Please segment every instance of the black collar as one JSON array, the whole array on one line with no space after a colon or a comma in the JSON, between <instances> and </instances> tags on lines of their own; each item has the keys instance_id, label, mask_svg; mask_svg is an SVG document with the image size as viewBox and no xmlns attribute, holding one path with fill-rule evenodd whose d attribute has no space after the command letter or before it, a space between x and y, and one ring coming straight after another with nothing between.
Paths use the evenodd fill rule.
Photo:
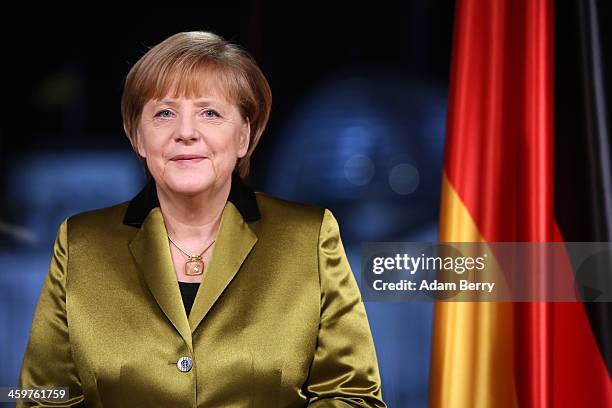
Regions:
<instances>
[{"instance_id":1,"label":"black collar","mask_svg":"<svg viewBox=\"0 0 612 408\"><path fill-rule=\"evenodd\" d=\"M136 227L140 227L151 210L159 205L156 187L154 179L151 177L143 189L130 201L124 217L123 224ZM243 182L238 174L235 171L232 175L231 189L228 200L234 204L239 211L246 222L251 222L261 218L254 191L250 187Z\"/></svg>"}]
</instances>

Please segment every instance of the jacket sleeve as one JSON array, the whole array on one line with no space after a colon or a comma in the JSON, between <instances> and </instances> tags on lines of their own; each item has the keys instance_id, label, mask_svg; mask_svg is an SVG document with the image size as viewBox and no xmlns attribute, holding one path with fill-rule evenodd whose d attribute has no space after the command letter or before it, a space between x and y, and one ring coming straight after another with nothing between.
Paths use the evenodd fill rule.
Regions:
<instances>
[{"instance_id":1,"label":"jacket sleeve","mask_svg":"<svg viewBox=\"0 0 612 408\"><path fill-rule=\"evenodd\" d=\"M71 407L84 406L81 384L72 356L68 328L66 309L66 274L68 261L67 226L68 222L66 218L59 228L53 248L53 255L47 275L45 279L34 316L29 339L19 377L19 387L23 389L45 389L61 387L68 387L69 399L60 405ZM39 406L59 406L51 404L46 405L43 399L35 402L19 401L16 407Z\"/></svg>"},{"instance_id":2,"label":"jacket sleeve","mask_svg":"<svg viewBox=\"0 0 612 408\"><path fill-rule=\"evenodd\" d=\"M380 378L375 350L364 305L361 299L360 293L346 256L341 240L337 221L329 210L325 210L320 232L318 246L321 293L321 313L317 346L306 389L310 397L309 407L317 408L330 407L387 407L382 399Z\"/></svg>"}]
</instances>

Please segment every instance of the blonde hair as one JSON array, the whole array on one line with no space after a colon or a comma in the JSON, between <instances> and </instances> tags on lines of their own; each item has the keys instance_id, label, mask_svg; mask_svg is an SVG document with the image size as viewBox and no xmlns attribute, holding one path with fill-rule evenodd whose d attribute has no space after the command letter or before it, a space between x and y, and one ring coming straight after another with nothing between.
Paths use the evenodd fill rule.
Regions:
<instances>
[{"instance_id":1,"label":"blonde hair","mask_svg":"<svg viewBox=\"0 0 612 408\"><path fill-rule=\"evenodd\" d=\"M270 113L272 97L268 82L252 57L240 47L227 41L213 33L201 31L177 33L152 48L133 65L126 78L121 103L124 130L145 171L147 177L151 177L144 158L139 155L137 148L137 131L143 108L147 101L154 99L160 99L172 92L175 96L197 97L203 91L214 91L219 93L237 106L243 118L249 121L251 127L248 150L245 156L238 160L238 168L241 178L248 175L251 156L266 126Z\"/></svg>"}]
</instances>

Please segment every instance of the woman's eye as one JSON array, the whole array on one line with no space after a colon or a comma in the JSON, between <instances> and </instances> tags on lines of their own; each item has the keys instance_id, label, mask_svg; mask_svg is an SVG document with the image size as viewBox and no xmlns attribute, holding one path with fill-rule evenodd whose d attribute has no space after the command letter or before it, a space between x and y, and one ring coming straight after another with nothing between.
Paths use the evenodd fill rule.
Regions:
<instances>
[{"instance_id":1,"label":"woman's eye","mask_svg":"<svg viewBox=\"0 0 612 408\"><path fill-rule=\"evenodd\" d=\"M206 118L212 119L213 118L219 118L220 116L216 111L208 109L209 110L204 110L202 113L202 115Z\"/></svg>"},{"instance_id":2,"label":"woman's eye","mask_svg":"<svg viewBox=\"0 0 612 408\"><path fill-rule=\"evenodd\" d=\"M160 111L154 116L159 117L164 118L164 119L173 117L172 116L172 112L169 110L165 109Z\"/></svg>"}]
</instances>

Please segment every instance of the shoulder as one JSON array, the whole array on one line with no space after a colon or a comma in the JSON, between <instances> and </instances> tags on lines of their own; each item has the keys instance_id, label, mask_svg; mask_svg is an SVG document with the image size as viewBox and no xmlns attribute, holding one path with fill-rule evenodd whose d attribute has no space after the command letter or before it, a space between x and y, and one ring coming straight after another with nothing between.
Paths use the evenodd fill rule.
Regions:
<instances>
[{"instance_id":1,"label":"shoulder","mask_svg":"<svg viewBox=\"0 0 612 408\"><path fill-rule=\"evenodd\" d=\"M90 232L94 231L100 233L106 231L111 233L115 232L119 229L130 228L123 224L123 218L130 201L126 201L112 206L80 212L70 216L65 221L69 235L72 235L85 232Z\"/></svg>"},{"instance_id":2,"label":"shoulder","mask_svg":"<svg viewBox=\"0 0 612 408\"><path fill-rule=\"evenodd\" d=\"M265 193L257 192L256 197L262 221L267 223L281 224L285 226L291 225L296 226L309 226L313 228L320 229L321 225L328 210L314 205L295 202L271 196Z\"/></svg>"},{"instance_id":3,"label":"shoulder","mask_svg":"<svg viewBox=\"0 0 612 408\"><path fill-rule=\"evenodd\" d=\"M289 227L308 227L320 231L329 221L336 222L330 211L324 208L309 204L295 202L272 196L259 191L255 195L259 211L261 215L261 222L267 226L282 226L283 230ZM130 201L126 201L112 206L85 211L72 215L65 220L66 226L70 235L77 232L101 232L116 233L126 230L133 231L132 227L123 223L124 217Z\"/></svg>"},{"instance_id":4,"label":"shoulder","mask_svg":"<svg viewBox=\"0 0 612 408\"><path fill-rule=\"evenodd\" d=\"M69 224L94 224L102 222L108 223L113 222L117 222L121 223L125 214L125 213L130 201L126 201L112 206L96 209L86 211L74 214L68 218Z\"/></svg>"}]
</instances>

